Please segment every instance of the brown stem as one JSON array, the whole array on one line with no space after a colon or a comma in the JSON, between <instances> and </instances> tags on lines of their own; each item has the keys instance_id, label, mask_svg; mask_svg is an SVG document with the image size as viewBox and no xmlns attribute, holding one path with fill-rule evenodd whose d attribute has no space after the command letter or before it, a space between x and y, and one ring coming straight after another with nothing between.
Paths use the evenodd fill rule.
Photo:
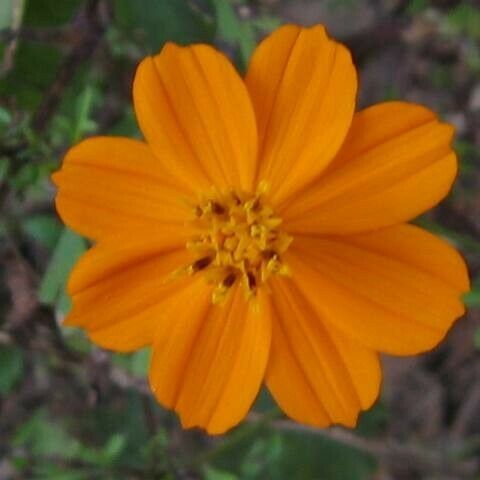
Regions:
<instances>
[{"instance_id":1,"label":"brown stem","mask_svg":"<svg viewBox=\"0 0 480 480\"><path fill-rule=\"evenodd\" d=\"M275 428L280 430L314 434L349 446L375 457L382 464L392 466L401 466L408 465L420 472L437 473L454 476L461 478L467 478L477 472L480 465L477 459L461 461L452 455L452 449L445 451L433 450L422 445L408 444L403 444L390 439L383 440L361 437L353 432L337 427L326 429L320 429L303 425L287 420L275 420L270 424ZM258 416L254 414L249 417L254 419ZM462 448L455 448L455 452Z\"/></svg>"},{"instance_id":2,"label":"brown stem","mask_svg":"<svg viewBox=\"0 0 480 480\"><path fill-rule=\"evenodd\" d=\"M83 9L74 20L72 25L73 33L73 38L77 38L76 44L60 66L57 74L56 79L49 90L46 94L35 115L33 121L33 126L36 131L41 133L46 129L61 100L63 92L73 78L79 66L91 56L97 47L104 33L110 16L110 12L105 3L100 0L88 0Z\"/></svg>"}]
</instances>

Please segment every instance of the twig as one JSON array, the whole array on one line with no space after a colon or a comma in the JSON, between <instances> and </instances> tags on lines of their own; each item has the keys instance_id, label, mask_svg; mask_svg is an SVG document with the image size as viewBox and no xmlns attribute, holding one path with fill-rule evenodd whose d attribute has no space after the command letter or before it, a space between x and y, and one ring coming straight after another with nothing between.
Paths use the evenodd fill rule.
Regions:
<instances>
[{"instance_id":1,"label":"twig","mask_svg":"<svg viewBox=\"0 0 480 480\"><path fill-rule=\"evenodd\" d=\"M398 21L394 21L390 20L358 33L349 36L342 39L343 43L348 46L357 65L363 64L368 57L373 53L378 50L378 45L382 45L383 47L401 42L402 27L402 23Z\"/></svg>"},{"instance_id":2,"label":"twig","mask_svg":"<svg viewBox=\"0 0 480 480\"><path fill-rule=\"evenodd\" d=\"M5 284L11 294L12 302L12 307L6 316L6 322L12 330L21 328L24 323L28 321L32 314L38 307L38 301L36 293L36 289L38 285L38 276L34 270L22 256L15 245L13 241L7 240L5 248L1 252L0 258L4 264L6 273L6 279Z\"/></svg>"},{"instance_id":3,"label":"twig","mask_svg":"<svg viewBox=\"0 0 480 480\"><path fill-rule=\"evenodd\" d=\"M74 42L74 37L71 28L67 27L34 28L25 26L23 26L16 29L12 28L5 28L0 30L0 42L4 42L8 43L14 41L23 40L41 43L50 43L61 44L62 48Z\"/></svg>"},{"instance_id":4,"label":"twig","mask_svg":"<svg viewBox=\"0 0 480 480\"><path fill-rule=\"evenodd\" d=\"M12 68L14 63L14 58L15 54L18 44L18 39L15 34L13 37L9 39L4 50L3 61L0 70L0 77L4 75L9 72ZM12 2L12 14L11 23L12 27L11 29L14 33L19 29L21 24L24 7L24 0L16 0Z\"/></svg>"},{"instance_id":5,"label":"twig","mask_svg":"<svg viewBox=\"0 0 480 480\"><path fill-rule=\"evenodd\" d=\"M37 111L33 120L33 127L38 132L43 132L48 125L50 119L53 115L61 100L63 92L73 78L79 66L84 62L92 55L99 43L106 28L106 24L109 16L102 7L103 3L99 0L88 0L84 8L74 21L72 27L78 35L78 40L76 45L60 66L55 80Z\"/></svg>"},{"instance_id":6,"label":"twig","mask_svg":"<svg viewBox=\"0 0 480 480\"><path fill-rule=\"evenodd\" d=\"M142 395L151 395L151 392L146 381L144 380L129 374L124 370L117 367L112 366L110 373L110 378L113 384L119 388L124 390L127 389L131 389Z\"/></svg>"},{"instance_id":7,"label":"twig","mask_svg":"<svg viewBox=\"0 0 480 480\"><path fill-rule=\"evenodd\" d=\"M451 438L455 440L459 440L463 438L467 432L473 418L476 418L477 414L480 410L480 384L475 382L466 396L464 401L459 410L451 429Z\"/></svg>"},{"instance_id":8,"label":"twig","mask_svg":"<svg viewBox=\"0 0 480 480\"><path fill-rule=\"evenodd\" d=\"M446 451L435 451L420 445L398 443L390 439L380 440L361 437L352 432L336 427L328 429L319 429L295 423L288 420L275 420L271 425L279 430L313 434L342 443L374 456L378 461L391 465L410 465L418 471L433 473L440 473L449 475L468 476L477 473L480 466L478 460L459 461L455 456L455 452L461 451L461 447Z\"/></svg>"}]
</instances>

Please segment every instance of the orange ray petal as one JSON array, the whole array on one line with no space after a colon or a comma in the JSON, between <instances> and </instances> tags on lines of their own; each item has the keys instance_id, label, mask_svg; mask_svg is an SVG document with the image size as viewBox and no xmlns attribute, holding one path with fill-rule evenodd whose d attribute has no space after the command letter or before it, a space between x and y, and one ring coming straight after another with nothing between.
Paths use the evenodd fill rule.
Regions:
<instances>
[{"instance_id":1,"label":"orange ray petal","mask_svg":"<svg viewBox=\"0 0 480 480\"><path fill-rule=\"evenodd\" d=\"M349 134L340 152L321 178L291 203L283 205L279 212L283 215L286 229L299 233L346 234L371 230L404 222L417 216L432 207L449 192L457 171L457 160L451 148L453 128L449 125L440 122L430 110L417 105L399 102L388 102L368 108L356 114Z\"/></svg>"},{"instance_id":2,"label":"orange ray petal","mask_svg":"<svg viewBox=\"0 0 480 480\"><path fill-rule=\"evenodd\" d=\"M322 25L307 29L288 25L277 30L259 45L253 55L246 78L246 82L256 111L259 134L259 180L266 179L272 186L272 198L274 202L280 202L296 192L324 169L336 154L348 131L354 111L357 87L357 78L350 54L345 47L328 38Z\"/></svg>"},{"instance_id":3,"label":"orange ray petal","mask_svg":"<svg viewBox=\"0 0 480 480\"><path fill-rule=\"evenodd\" d=\"M138 68L133 86L135 108L139 124L149 144L172 174L187 179L193 187L204 190L214 184L220 187L228 186L248 190L252 190L256 160L257 138L255 117L245 85L225 56L207 45L181 47L168 42L157 56L145 58Z\"/></svg>"},{"instance_id":4,"label":"orange ray petal","mask_svg":"<svg viewBox=\"0 0 480 480\"><path fill-rule=\"evenodd\" d=\"M189 262L190 256L177 239L173 239L167 233L163 234L143 232L133 238L124 236L112 237L103 241L88 251L75 266L68 284L68 291L72 298L73 308L65 320L64 324L85 328L93 341L103 347L118 351L131 351L152 343L159 319L169 304L179 302L175 295L180 295L192 280L190 276L174 281L168 281L169 275L175 270Z\"/></svg>"},{"instance_id":5,"label":"orange ray petal","mask_svg":"<svg viewBox=\"0 0 480 480\"><path fill-rule=\"evenodd\" d=\"M329 323L369 348L392 354L403 355L414 354L433 348L441 341L454 321L465 312L460 296L470 288L465 262L451 246L420 228L409 225L400 225L372 233L338 237L317 237L297 236L287 255L295 282L308 298L316 312Z\"/></svg>"},{"instance_id":6,"label":"orange ray petal","mask_svg":"<svg viewBox=\"0 0 480 480\"><path fill-rule=\"evenodd\" d=\"M150 383L160 403L177 411L185 428L201 426L212 434L222 433L237 424L246 414L259 390L264 374L270 346L271 321L265 299L260 295L260 312L255 312L245 300L243 290L237 287L229 296L226 305L212 306L209 294L188 295L180 311L174 310L175 322L169 321L167 311L157 332L150 372Z\"/></svg>"},{"instance_id":7,"label":"orange ray petal","mask_svg":"<svg viewBox=\"0 0 480 480\"><path fill-rule=\"evenodd\" d=\"M183 201L192 194L170 180L145 143L125 138L103 137L95 137L84 141L70 149L65 157L61 169L51 177L58 188L56 207L64 222L79 233L96 240L121 232L131 232L149 225L156 225L174 235L181 230L189 212Z\"/></svg>"},{"instance_id":8,"label":"orange ray petal","mask_svg":"<svg viewBox=\"0 0 480 480\"><path fill-rule=\"evenodd\" d=\"M300 422L322 427L335 423L351 426L355 425L360 410L369 408L378 395L381 376L378 354L354 341L319 318L291 280L287 279L275 279L272 284L275 321L273 327L271 352L266 375L266 382L273 396L287 415Z\"/></svg>"}]
</instances>

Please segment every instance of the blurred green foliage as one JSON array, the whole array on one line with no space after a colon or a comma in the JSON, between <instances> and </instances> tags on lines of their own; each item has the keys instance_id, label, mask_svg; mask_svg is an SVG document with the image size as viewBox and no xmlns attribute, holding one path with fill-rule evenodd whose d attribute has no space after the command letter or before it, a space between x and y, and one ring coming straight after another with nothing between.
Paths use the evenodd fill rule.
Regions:
<instances>
[{"instance_id":1,"label":"blurred green foliage","mask_svg":"<svg viewBox=\"0 0 480 480\"><path fill-rule=\"evenodd\" d=\"M203 42L208 43L213 40L215 32L215 24L214 19L193 8L189 3L182 0L145 0L141 2L132 2L128 0L115 0L116 20L120 28L129 34L138 33L144 42L149 53L156 53L163 44L168 41L184 44Z\"/></svg>"},{"instance_id":2,"label":"blurred green foliage","mask_svg":"<svg viewBox=\"0 0 480 480\"><path fill-rule=\"evenodd\" d=\"M0 346L0 395L6 396L15 386L22 376L24 370L23 367L23 358L20 350L9 346Z\"/></svg>"}]
</instances>

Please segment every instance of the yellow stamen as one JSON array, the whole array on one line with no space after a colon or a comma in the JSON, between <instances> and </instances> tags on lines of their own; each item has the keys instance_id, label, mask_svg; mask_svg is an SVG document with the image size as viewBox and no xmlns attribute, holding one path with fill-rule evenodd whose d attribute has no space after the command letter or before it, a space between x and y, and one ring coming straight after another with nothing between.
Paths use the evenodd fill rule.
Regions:
<instances>
[{"instance_id":1,"label":"yellow stamen","mask_svg":"<svg viewBox=\"0 0 480 480\"><path fill-rule=\"evenodd\" d=\"M214 285L212 300L214 304L223 303L231 287L238 281L242 285L247 299L254 299L257 291L268 279L271 275L290 275L290 270L281 257L290 245L292 238L280 230L281 220L265 202L265 195L268 191L268 185L262 181L254 195L237 191L221 193L214 189L207 195L202 195L197 205L193 207L194 218L191 223L198 228L199 235L187 242L187 248L197 258L193 263L174 272L174 276L186 274L191 275L202 273L210 284Z\"/></svg>"}]
</instances>

